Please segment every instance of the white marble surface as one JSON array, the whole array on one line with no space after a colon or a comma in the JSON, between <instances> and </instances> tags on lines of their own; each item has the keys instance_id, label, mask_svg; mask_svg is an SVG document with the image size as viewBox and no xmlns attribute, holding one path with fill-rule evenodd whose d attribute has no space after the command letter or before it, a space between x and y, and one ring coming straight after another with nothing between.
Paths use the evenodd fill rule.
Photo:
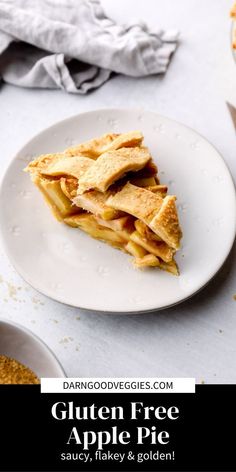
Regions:
<instances>
[{"instance_id":1,"label":"white marble surface","mask_svg":"<svg viewBox=\"0 0 236 472\"><path fill-rule=\"evenodd\" d=\"M154 314L123 316L87 313L59 304L37 293L20 278L11 266L2 248L0 254L0 316L15 321L29 328L43 339L56 354L69 376L194 376L198 382L236 383L236 301L232 298L236 291L236 268L235 263L236 247L233 251L221 271L207 287L190 300L174 308ZM181 32L180 45L165 77L151 77L143 79L135 79L116 76L99 90L84 97L67 95L60 91L24 90L5 85L0 90L1 175L18 149L30 138L45 127L61 119L80 112L105 107L139 107L152 110L182 122L196 129L213 143L224 157L235 179L236 175L236 146L235 133L225 103L229 99L236 107L236 67L230 49L230 21L228 17L231 0L197 0L120 0L116 2L103 0L102 3L110 16L120 21L141 17L154 27L158 25L168 28L177 27Z\"/></svg>"}]
</instances>

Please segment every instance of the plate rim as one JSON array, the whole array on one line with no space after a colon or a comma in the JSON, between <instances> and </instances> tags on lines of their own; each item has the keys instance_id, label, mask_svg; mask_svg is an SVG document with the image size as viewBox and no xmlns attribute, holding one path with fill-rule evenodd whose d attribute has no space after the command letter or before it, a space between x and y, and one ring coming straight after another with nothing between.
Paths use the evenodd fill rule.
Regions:
<instances>
[{"instance_id":1,"label":"plate rim","mask_svg":"<svg viewBox=\"0 0 236 472\"><path fill-rule=\"evenodd\" d=\"M23 279L27 283L35 290L50 299L70 307L72 307L89 312L104 314L125 315L151 313L164 310L180 304L191 298L207 286L218 273L227 259L232 249L236 235L236 193L235 184L229 167L221 153L218 150L207 138L197 131L189 126L181 122L164 115L157 113L154 111L141 108L99 108L79 113L78 113L58 121L37 133L24 144L11 159L1 179L0 186L0 204L2 199L3 184L16 160L18 160L19 156L24 150L27 147L46 132L51 131L59 125L72 121L82 116L97 113L123 113L132 112L136 113L150 114L181 126L189 130L200 137L210 145L217 154L219 159L222 161L232 186L234 205L235 214L234 223L234 228L232 228L232 237L226 253L215 271L210 278L203 283L190 294L173 303L167 305L139 310L131 309L121 311L113 310L104 310L79 306L76 304L66 302L59 296L54 294L54 297L46 291L38 288L29 281L26 276L22 275L21 269L15 263L8 248L7 243L3 234L3 228L4 224L0 216L0 235L4 250L11 264L16 271Z\"/></svg>"}]
</instances>

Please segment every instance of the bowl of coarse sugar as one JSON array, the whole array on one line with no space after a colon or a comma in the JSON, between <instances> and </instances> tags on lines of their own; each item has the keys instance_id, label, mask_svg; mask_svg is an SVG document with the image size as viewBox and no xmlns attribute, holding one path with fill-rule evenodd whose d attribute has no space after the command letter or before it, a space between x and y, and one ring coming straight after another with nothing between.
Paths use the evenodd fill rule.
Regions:
<instances>
[{"instance_id":1,"label":"bowl of coarse sugar","mask_svg":"<svg viewBox=\"0 0 236 472\"><path fill-rule=\"evenodd\" d=\"M0 319L0 384L40 384L40 377L65 377L65 372L54 354L44 342L28 329L13 322Z\"/></svg>"}]
</instances>

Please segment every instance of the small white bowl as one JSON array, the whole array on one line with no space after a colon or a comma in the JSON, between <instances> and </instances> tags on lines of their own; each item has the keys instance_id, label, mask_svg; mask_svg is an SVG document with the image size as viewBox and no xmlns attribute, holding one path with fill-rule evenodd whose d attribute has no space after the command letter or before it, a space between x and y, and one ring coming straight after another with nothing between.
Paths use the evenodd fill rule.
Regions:
<instances>
[{"instance_id":1,"label":"small white bowl","mask_svg":"<svg viewBox=\"0 0 236 472\"><path fill-rule=\"evenodd\" d=\"M4 355L15 359L31 369L39 378L44 377L66 377L64 370L55 356L46 344L29 330L13 322L1 319L0 322L0 355Z\"/></svg>"}]
</instances>

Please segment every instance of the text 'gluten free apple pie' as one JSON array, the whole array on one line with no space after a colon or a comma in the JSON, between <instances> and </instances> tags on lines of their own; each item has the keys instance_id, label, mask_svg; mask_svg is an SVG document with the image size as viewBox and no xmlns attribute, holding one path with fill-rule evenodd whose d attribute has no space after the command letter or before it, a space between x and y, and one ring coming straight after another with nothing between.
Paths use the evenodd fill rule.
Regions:
<instances>
[{"instance_id":1,"label":"text 'gluten free apple pie'","mask_svg":"<svg viewBox=\"0 0 236 472\"><path fill-rule=\"evenodd\" d=\"M167 195L167 186L160 184L157 174L157 168L149 152L148 148L143 145L143 136L141 132L135 131L122 134L108 134L68 149L60 153L42 155L29 163L25 170L30 173L32 180L42 193L46 201L57 219L74 228L79 228L95 238L104 241L117 248L133 256L134 265L139 268L150 267L156 267L178 275L178 268L174 259L174 254L180 247L180 241L182 234L178 218L175 195Z\"/></svg>"}]
</instances>

